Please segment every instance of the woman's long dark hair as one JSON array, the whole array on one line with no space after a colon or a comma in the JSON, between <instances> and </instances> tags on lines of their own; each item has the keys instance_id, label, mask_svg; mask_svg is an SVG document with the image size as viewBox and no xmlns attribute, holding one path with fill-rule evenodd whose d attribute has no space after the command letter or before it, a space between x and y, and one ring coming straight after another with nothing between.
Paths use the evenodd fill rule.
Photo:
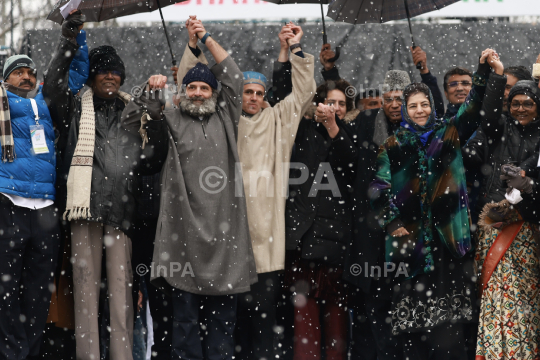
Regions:
<instances>
[{"instance_id":1,"label":"woman's long dark hair","mask_svg":"<svg viewBox=\"0 0 540 360\"><path fill-rule=\"evenodd\" d=\"M313 100L316 104L323 103L327 97L328 92L334 90L338 90L344 93L346 98L346 111L348 112L354 109L354 97L347 96L347 88L351 87L351 84L345 80L341 79L335 81L329 80L324 83L317 88L316 93Z\"/></svg>"}]
</instances>

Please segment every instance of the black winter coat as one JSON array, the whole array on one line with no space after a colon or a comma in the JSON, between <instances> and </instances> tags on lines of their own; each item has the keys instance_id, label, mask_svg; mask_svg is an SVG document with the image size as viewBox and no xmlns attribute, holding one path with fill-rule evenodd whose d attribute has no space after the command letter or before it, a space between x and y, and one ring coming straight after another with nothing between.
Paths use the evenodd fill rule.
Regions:
<instances>
[{"instance_id":1,"label":"black winter coat","mask_svg":"<svg viewBox=\"0 0 540 360\"><path fill-rule=\"evenodd\" d=\"M366 293L371 293L373 289L374 278L366 276L365 269L369 269L373 266L384 266L385 242L385 233L377 221L378 212L372 209L368 192L370 183L375 179L376 167L376 162L379 146L373 141L377 116L383 109L369 110L361 112L354 121L349 124L355 135L355 143L358 149L358 157L356 167L357 175L353 186L354 208L353 236L349 254L346 261L344 279L360 288ZM399 123L391 123L385 116L388 137L392 135L399 127ZM384 296L389 297L391 287L376 281L378 289L384 288ZM359 265L365 271L360 274L353 272Z\"/></svg>"},{"instance_id":2,"label":"black winter coat","mask_svg":"<svg viewBox=\"0 0 540 360\"><path fill-rule=\"evenodd\" d=\"M291 163L301 163L304 171L309 173L308 179L300 184L289 184L289 197L286 207L286 250L294 250L300 248L302 259L318 261L337 266L343 266L346 255L351 241L352 213L352 188L357 152L356 148L352 140L352 133L341 120L335 117L340 130L334 139L330 138L325 127L312 120L304 118L300 123L296 137ZM320 190L314 193L313 184L321 184L338 185L332 189L340 191L335 193L331 190ZM301 177L302 170L291 167L289 179L297 179ZM327 174L322 170L331 170Z\"/></svg>"},{"instance_id":3,"label":"black winter coat","mask_svg":"<svg viewBox=\"0 0 540 360\"><path fill-rule=\"evenodd\" d=\"M89 220L116 227L130 235L135 220L136 210L135 194L140 190L139 180L141 175L150 175L159 171L167 153L168 137L166 125L163 121L150 121L146 131L151 142L142 150L142 139L135 129L125 129L120 122L125 105L120 99L104 100L94 96L95 124L95 141L91 188L90 211L92 216ZM59 192L59 200L57 205L62 213L64 212L67 189L66 185L71 162L77 142L81 115L81 98L72 94L68 87L69 67L77 49L76 45L62 37L58 50L51 61L45 84L54 84L45 90L55 109L55 114L63 125L60 129L60 138L58 142L58 151L62 161L58 168L57 185Z\"/></svg>"},{"instance_id":4,"label":"black winter coat","mask_svg":"<svg viewBox=\"0 0 540 360\"><path fill-rule=\"evenodd\" d=\"M510 116L502 113L502 100L506 83L506 77L491 73L486 94L496 94L491 98L485 98L483 108L485 115L480 132L470 141L465 150L464 162L468 168L481 167L484 176L481 188L481 194L475 209L480 212L486 203L504 201L507 186L505 181L500 180L501 166L508 163L512 163L526 171L527 176L534 178L538 176L537 170L538 154L537 147L540 140L540 120L536 120L526 126L520 124Z\"/></svg>"}]
</instances>

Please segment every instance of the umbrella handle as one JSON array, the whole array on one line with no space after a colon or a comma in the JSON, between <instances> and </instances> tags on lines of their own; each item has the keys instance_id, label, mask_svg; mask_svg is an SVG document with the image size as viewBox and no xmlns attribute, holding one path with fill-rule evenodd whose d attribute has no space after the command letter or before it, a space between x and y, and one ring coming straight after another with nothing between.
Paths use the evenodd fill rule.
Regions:
<instances>
[{"instance_id":1,"label":"umbrella handle","mask_svg":"<svg viewBox=\"0 0 540 360\"><path fill-rule=\"evenodd\" d=\"M339 59L340 55L340 46L335 49L335 51L336 55L332 58L328 60L328 62L332 62L332 63L337 61Z\"/></svg>"},{"instance_id":2,"label":"umbrella handle","mask_svg":"<svg viewBox=\"0 0 540 360\"><path fill-rule=\"evenodd\" d=\"M420 69L418 70L422 69L422 65L421 62L418 62L416 65L416 69ZM417 46L415 45L413 45L412 47L413 51Z\"/></svg>"}]
</instances>

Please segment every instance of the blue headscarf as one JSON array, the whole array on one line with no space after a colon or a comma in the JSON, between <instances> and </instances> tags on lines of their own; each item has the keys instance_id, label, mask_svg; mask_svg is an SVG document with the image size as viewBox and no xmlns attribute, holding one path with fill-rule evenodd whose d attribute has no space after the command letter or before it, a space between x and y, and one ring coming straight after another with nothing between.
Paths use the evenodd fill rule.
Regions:
<instances>
[{"instance_id":1,"label":"blue headscarf","mask_svg":"<svg viewBox=\"0 0 540 360\"><path fill-rule=\"evenodd\" d=\"M406 94L411 87L422 88L427 89L429 93L429 100L431 109L431 113L425 125L421 126L417 124L412 120L408 114L407 109L407 102L405 101L402 105L401 111L402 119L401 126L418 135L423 145L425 145L428 139L432 132L437 119L436 114L434 100L430 90L425 84L421 83L411 83L404 89L403 93Z\"/></svg>"}]
</instances>

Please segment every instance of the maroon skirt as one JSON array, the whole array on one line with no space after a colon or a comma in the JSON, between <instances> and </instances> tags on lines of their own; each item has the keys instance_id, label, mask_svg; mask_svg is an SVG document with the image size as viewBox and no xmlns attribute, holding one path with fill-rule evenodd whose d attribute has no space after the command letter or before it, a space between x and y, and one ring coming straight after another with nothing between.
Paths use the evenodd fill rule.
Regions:
<instances>
[{"instance_id":1,"label":"maroon skirt","mask_svg":"<svg viewBox=\"0 0 540 360\"><path fill-rule=\"evenodd\" d=\"M302 259L296 253L288 252L286 259L286 263L284 281L284 286L292 292L301 293L313 298L338 303L347 304L347 298L348 286L342 277L343 273L343 267L333 266L320 262Z\"/></svg>"}]
</instances>

